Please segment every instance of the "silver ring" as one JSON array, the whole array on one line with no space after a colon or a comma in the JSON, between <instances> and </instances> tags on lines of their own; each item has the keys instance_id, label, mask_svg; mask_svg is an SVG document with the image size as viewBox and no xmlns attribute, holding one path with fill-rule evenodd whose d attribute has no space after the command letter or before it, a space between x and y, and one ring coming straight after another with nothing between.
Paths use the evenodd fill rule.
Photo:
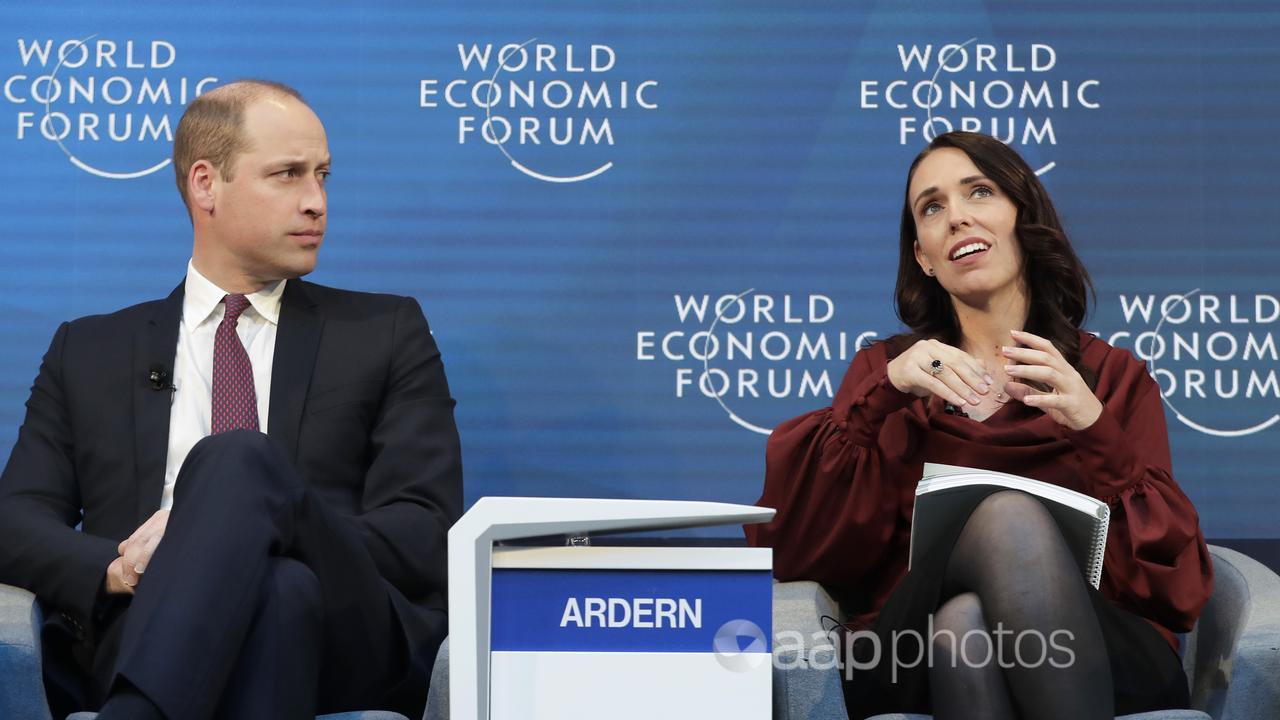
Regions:
<instances>
[{"instance_id":1,"label":"silver ring","mask_svg":"<svg viewBox=\"0 0 1280 720\"><path fill-rule=\"evenodd\" d=\"M935 377L939 375L943 372L944 366L941 360L933 359L930 365L930 370L931 374Z\"/></svg>"}]
</instances>

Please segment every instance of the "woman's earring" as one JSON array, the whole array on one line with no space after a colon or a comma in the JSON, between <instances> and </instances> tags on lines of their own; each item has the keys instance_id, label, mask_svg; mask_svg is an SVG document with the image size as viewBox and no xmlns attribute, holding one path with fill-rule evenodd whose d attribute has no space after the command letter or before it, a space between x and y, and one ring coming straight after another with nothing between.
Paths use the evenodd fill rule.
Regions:
<instances>
[{"instance_id":1,"label":"woman's earring","mask_svg":"<svg viewBox=\"0 0 1280 720\"><path fill-rule=\"evenodd\" d=\"M926 274L931 277L934 276L934 270L931 268L927 268L925 271Z\"/></svg>"}]
</instances>

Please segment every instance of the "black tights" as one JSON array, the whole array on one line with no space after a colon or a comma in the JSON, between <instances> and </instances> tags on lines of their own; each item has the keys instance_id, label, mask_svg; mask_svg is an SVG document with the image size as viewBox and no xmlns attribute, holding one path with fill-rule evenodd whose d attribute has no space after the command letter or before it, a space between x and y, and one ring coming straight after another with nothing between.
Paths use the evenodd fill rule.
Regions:
<instances>
[{"instance_id":1,"label":"black tights","mask_svg":"<svg viewBox=\"0 0 1280 720\"><path fill-rule=\"evenodd\" d=\"M1081 571L1050 514L1038 500L1021 492L1005 491L991 495L974 510L955 545L946 570L940 607L934 614L929 678L934 714L940 720L957 718L1010 719L1021 717L1082 720L1113 718L1113 688L1109 661L1101 630Z\"/></svg>"}]
</instances>

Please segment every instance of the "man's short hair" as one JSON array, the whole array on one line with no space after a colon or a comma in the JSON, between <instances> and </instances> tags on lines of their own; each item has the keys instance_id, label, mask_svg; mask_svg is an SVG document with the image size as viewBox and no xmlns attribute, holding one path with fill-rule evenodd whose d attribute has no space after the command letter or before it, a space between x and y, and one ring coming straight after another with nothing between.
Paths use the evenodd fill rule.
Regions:
<instances>
[{"instance_id":1,"label":"man's short hair","mask_svg":"<svg viewBox=\"0 0 1280 720\"><path fill-rule=\"evenodd\" d=\"M271 81L251 79L237 81L202 94L190 103L180 120L174 139L173 162L178 190L189 214L193 214L187 192L188 175L193 164L202 159L209 161L225 181L233 180L235 158L248 147L243 132L244 109L263 96L288 96L306 104L299 92L288 85Z\"/></svg>"}]
</instances>

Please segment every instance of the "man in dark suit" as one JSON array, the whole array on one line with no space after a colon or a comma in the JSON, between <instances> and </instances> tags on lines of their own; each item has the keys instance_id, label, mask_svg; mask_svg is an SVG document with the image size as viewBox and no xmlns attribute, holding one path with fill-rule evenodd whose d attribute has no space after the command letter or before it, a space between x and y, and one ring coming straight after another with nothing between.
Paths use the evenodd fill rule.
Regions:
<instances>
[{"instance_id":1,"label":"man in dark suit","mask_svg":"<svg viewBox=\"0 0 1280 720\"><path fill-rule=\"evenodd\" d=\"M453 408L441 360L420 307L410 298L339 291L299 280L313 269L323 239L330 158L323 125L293 89L274 83L247 81L218 88L190 104L175 135L174 166L195 233L186 279L167 298L62 324L42 362L13 452L0 480L0 581L31 589L49 612L44 633L46 685L54 702L102 708L101 718L312 718L316 713L382 707L420 716L436 651L446 632L446 536L461 510L461 461Z\"/></svg>"}]
</instances>

